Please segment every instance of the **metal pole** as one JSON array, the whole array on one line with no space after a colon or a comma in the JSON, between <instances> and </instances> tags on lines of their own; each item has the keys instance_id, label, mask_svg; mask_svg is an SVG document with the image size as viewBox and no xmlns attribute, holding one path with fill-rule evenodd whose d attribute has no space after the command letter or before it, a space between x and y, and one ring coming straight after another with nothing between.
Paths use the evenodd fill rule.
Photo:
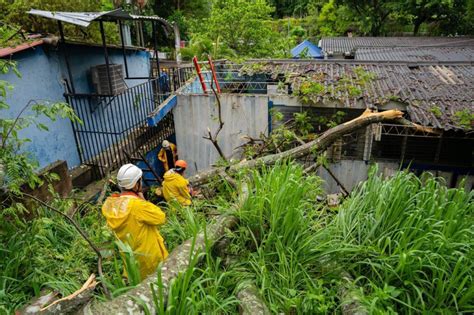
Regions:
<instances>
[{"instance_id":1,"label":"metal pole","mask_svg":"<svg viewBox=\"0 0 474 315\"><path fill-rule=\"evenodd\" d=\"M159 102L160 104L162 100L161 97L161 75L159 59L157 47L156 30L156 28L155 21L152 21L153 42L154 54L155 54L157 70L158 77L157 82L156 80L158 87L158 96Z\"/></svg>"},{"instance_id":2,"label":"metal pole","mask_svg":"<svg viewBox=\"0 0 474 315\"><path fill-rule=\"evenodd\" d=\"M109 62L108 51L107 49L105 35L103 25L103 21L101 21L99 22L100 26L100 29L103 47L104 49L104 53L106 65L106 69L108 81L109 89L109 95L113 95L111 78L110 75Z\"/></svg>"},{"instance_id":3,"label":"metal pole","mask_svg":"<svg viewBox=\"0 0 474 315\"><path fill-rule=\"evenodd\" d=\"M123 31L122 26L122 22L123 21L119 20L119 28L121 40L123 57L124 61L125 71L127 79L129 76L127 60L126 55L126 51L125 47Z\"/></svg>"},{"instance_id":4,"label":"metal pole","mask_svg":"<svg viewBox=\"0 0 474 315\"><path fill-rule=\"evenodd\" d=\"M153 42L154 53L155 55L157 67L158 78L160 78L160 66L158 54L157 47L156 30L156 28L155 21L152 21Z\"/></svg>"},{"instance_id":5,"label":"metal pole","mask_svg":"<svg viewBox=\"0 0 474 315\"><path fill-rule=\"evenodd\" d=\"M75 90L72 73L69 61L68 50L67 51L65 40L64 33L61 21L58 21L58 26L60 34L61 42L63 46L63 51L64 55L70 83L71 87L72 93L75 94Z\"/></svg>"}]
</instances>

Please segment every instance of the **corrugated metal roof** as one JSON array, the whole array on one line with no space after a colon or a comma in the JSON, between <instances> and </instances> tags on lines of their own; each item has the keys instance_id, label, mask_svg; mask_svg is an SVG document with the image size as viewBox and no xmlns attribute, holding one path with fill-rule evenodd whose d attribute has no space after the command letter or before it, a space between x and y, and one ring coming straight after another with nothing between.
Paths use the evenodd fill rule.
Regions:
<instances>
[{"instance_id":1,"label":"corrugated metal roof","mask_svg":"<svg viewBox=\"0 0 474 315\"><path fill-rule=\"evenodd\" d=\"M0 57L5 57L21 51L41 45L44 43L43 39L38 39L40 40L29 41L31 42L25 42L14 47L7 47L1 48L0 46Z\"/></svg>"},{"instance_id":2,"label":"corrugated metal roof","mask_svg":"<svg viewBox=\"0 0 474 315\"><path fill-rule=\"evenodd\" d=\"M95 12L70 12L48 11L32 9L26 13L34 15L41 16L47 18L61 21L85 27L89 27L90 23L96 20L145 20L158 21L162 23L168 27L172 27L172 24L165 19L157 16L149 16L133 15L121 9L111 10L113 11Z\"/></svg>"},{"instance_id":3,"label":"corrugated metal roof","mask_svg":"<svg viewBox=\"0 0 474 315\"><path fill-rule=\"evenodd\" d=\"M365 47L356 49L355 56L355 60L378 61L407 61L411 62L422 61L449 62L474 62L474 46L469 46L467 47L373 47L369 48Z\"/></svg>"},{"instance_id":4,"label":"corrugated metal roof","mask_svg":"<svg viewBox=\"0 0 474 315\"><path fill-rule=\"evenodd\" d=\"M474 67L468 64L462 65L433 65L362 63L348 63L308 61L295 63L285 62L268 62L242 68L242 73L249 69L255 73L266 73L275 78L280 75L287 77L294 90L298 90L303 82L317 82L326 88L318 95L315 101L339 101L347 107L353 107L358 102L362 102L368 107L382 105L390 101L396 101L407 105L407 111L411 120L422 125L448 130L453 129L463 129L459 122L459 113L463 111L474 115ZM364 84L359 84L361 77L368 73L373 73L375 77ZM361 89L361 94L353 95L349 91L352 86ZM474 128L473 123L471 119L471 128Z\"/></svg>"},{"instance_id":5,"label":"corrugated metal roof","mask_svg":"<svg viewBox=\"0 0 474 315\"><path fill-rule=\"evenodd\" d=\"M366 47L422 47L426 46L437 47L474 46L474 37L325 37L320 40L319 46L326 52L340 53L349 52L357 48Z\"/></svg>"}]
</instances>

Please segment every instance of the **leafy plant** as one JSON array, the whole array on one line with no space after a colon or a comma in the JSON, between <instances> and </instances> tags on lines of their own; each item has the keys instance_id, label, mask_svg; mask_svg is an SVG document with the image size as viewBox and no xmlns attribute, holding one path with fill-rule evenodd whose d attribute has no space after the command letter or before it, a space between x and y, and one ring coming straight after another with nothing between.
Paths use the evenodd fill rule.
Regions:
<instances>
[{"instance_id":1,"label":"leafy plant","mask_svg":"<svg viewBox=\"0 0 474 315\"><path fill-rule=\"evenodd\" d=\"M305 111L305 112L298 113L294 113L294 117L295 125L296 130L300 132L301 135L305 136L309 134L313 129L313 127L311 123L311 117L307 114L309 113Z\"/></svg>"},{"instance_id":2,"label":"leafy plant","mask_svg":"<svg viewBox=\"0 0 474 315\"><path fill-rule=\"evenodd\" d=\"M442 116L442 112L440 108L438 106L434 106L430 108L430 112L434 114L436 116L434 117L440 118Z\"/></svg>"},{"instance_id":3,"label":"leafy plant","mask_svg":"<svg viewBox=\"0 0 474 315\"><path fill-rule=\"evenodd\" d=\"M470 130L473 128L474 122L474 114L472 110L466 109L462 109L464 110L455 111L454 116L460 126L465 129Z\"/></svg>"}]
</instances>

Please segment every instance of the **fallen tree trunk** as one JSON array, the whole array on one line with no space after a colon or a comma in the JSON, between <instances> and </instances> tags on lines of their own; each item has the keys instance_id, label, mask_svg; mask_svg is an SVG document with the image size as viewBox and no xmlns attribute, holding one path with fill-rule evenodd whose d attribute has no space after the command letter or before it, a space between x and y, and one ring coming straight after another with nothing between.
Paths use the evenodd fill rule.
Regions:
<instances>
[{"instance_id":1,"label":"fallen tree trunk","mask_svg":"<svg viewBox=\"0 0 474 315\"><path fill-rule=\"evenodd\" d=\"M258 293L257 289L254 285L250 285L238 291L237 297L240 302L239 309L239 315L267 315L271 314L267 307L262 300Z\"/></svg>"},{"instance_id":2,"label":"fallen tree trunk","mask_svg":"<svg viewBox=\"0 0 474 315\"><path fill-rule=\"evenodd\" d=\"M227 229L231 229L237 225L238 221L237 217L230 215L222 215L217 218L216 222L207 226L206 231L198 234L193 239L189 239L172 251L161 267L161 282L163 285L163 301L167 300L169 284L174 279L181 273L186 271L194 257L203 258L200 254L206 252L206 244L212 245L224 235ZM152 315L156 310L153 301L153 294L149 286L158 284L158 272L147 278L138 286L113 300L102 303L97 302L86 306L81 314L139 314L143 314L142 304L146 306ZM240 208L243 204L248 196L248 189L244 184L239 199L233 206L233 210Z\"/></svg>"},{"instance_id":3,"label":"fallen tree trunk","mask_svg":"<svg viewBox=\"0 0 474 315\"><path fill-rule=\"evenodd\" d=\"M360 293L354 285L354 281L350 274L346 272L342 272L341 275L342 281L341 285L339 289L339 297L341 300L342 315L365 315L370 314L366 307L364 307L360 301L359 295Z\"/></svg>"},{"instance_id":4,"label":"fallen tree trunk","mask_svg":"<svg viewBox=\"0 0 474 315\"><path fill-rule=\"evenodd\" d=\"M330 145L336 140L344 135L374 123L378 123L384 121L393 121L402 118L403 114L400 110L390 110L382 112L373 112L367 109L362 115L350 121L339 125L324 132L321 136L314 140L305 144L281 153L269 155L253 160L243 161L227 168L226 171L232 173L244 168L253 168L259 166L275 164L278 160L291 158L295 159L303 157L315 150L322 151ZM204 184L210 181L210 179L218 175L226 168L214 168L189 178L190 183L195 186Z\"/></svg>"}]
</instances>

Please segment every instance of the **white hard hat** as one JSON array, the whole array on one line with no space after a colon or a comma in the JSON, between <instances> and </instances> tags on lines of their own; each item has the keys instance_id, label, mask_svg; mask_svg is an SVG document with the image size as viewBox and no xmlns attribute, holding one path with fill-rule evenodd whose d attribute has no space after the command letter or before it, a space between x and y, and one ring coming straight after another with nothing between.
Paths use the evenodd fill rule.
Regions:
<instances>
[{"instance_id":1,"label":"white hard hat","mask_svg":"<svg viewBox=\"0 0 474 315\"><path fill-rule=\"evenodd\" d=\"M164 148L168 148L170 145L169 141L165 140L162 142L162 147Z\"/></svg>"},{"instance_id":2,"label":"white hard hat","mask_svg":"<svg viewBox=\"0 0 474 315\"><path fill-rule=\"evenodd\" d=\"M117 176L118 185L121 187L125 189L129 189L133 188L138 181L139 181L142 176L143 173L141 169L136 166L132 164L124 164L119 170Z\"/></svg>"}]
</instances>

